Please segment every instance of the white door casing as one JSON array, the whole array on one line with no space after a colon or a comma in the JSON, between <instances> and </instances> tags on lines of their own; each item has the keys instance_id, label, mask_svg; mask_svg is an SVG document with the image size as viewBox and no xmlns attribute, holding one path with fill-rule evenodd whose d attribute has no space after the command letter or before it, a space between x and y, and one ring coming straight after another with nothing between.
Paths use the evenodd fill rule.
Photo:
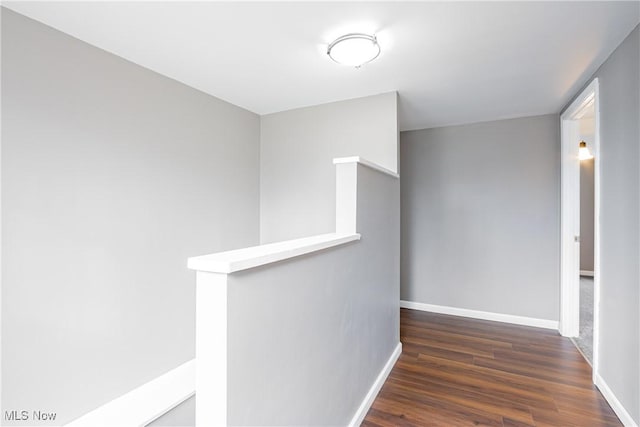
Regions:
<instances>
[{"instance_id":1,"label":"white door casing","mask_svg":"<svg viewBox=\"0 0 640 427\"><path fill-rule=\"evenodd\" d=\"M593 378L597 377L599 353L599 316L600 282L600 168L601 161L600 136L599 83L596 77L570 105L560 117L561 125L561 271L560 275L561 295L559 331L563 336L576 337L579 333L580 289L580 268L579 264L580 244L579 240L580 228L580 164L578 158L578 146L580 138L578 120L585 114L586 110L593 108L595 112L594 142L591 148L595 158L594 169L594 315L593 350Z\"/></svg>"}]
</instances>

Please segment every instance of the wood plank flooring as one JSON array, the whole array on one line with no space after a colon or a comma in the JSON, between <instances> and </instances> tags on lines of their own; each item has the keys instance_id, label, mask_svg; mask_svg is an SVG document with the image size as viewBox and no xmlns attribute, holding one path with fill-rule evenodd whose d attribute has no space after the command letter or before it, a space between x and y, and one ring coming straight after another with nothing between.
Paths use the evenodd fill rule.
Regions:
<instances>
[{"instance_id":1,"label":"wood plank flooring","mask_svg":"<svg viewBox=\"0 0 640 427\"><path fill-rule=\"evenodd\" d=\"M568 339L560 336L556 331L401 309L401 337L403 352L363 422L362 426L489 426L512 427L537 426L572 427L621 426L620 421L591 381L591 368Z\"/></svg>"}]
</instances>

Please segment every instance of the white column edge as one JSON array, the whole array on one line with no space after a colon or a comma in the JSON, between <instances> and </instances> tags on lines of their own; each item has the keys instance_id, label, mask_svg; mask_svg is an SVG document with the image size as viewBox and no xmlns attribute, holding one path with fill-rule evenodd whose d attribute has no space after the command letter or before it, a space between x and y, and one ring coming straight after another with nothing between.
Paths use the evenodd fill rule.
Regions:
<instances>
[{"instance_id":1,"label":"white column edge","mask_svg":"<svg viewBox=\"0 0 640 427\"><path fill-rule=\"evenodd\" d=\"M380 165L376 163L363 158L359 156L353 156L349 157L333 158L333 164L358 163L383 173L391 176L395 178L399 178L399 174L396 172Z\"/></svg>"}]
</instances>

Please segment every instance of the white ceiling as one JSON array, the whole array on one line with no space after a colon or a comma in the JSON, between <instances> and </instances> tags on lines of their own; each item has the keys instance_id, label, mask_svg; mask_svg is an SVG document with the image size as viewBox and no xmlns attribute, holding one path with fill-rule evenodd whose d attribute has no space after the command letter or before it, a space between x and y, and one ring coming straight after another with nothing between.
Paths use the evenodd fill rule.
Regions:
<instances>
[{"instance_id":1,"label":"white ceiling","mask_svg":"<svg viewBox=\"0 0 640 427\"><path fill-rule=\"evenodd\" d=\"M464 2L430 3L370 2L339 3L263 2L256 3L166 2L2 2L5 6L115 54L215 96L260 114L397 90L400 95L400 127L406 130L557 112L635 26L640 20L640 2ZM376 60L358 70L333 63L325 54L326 45L340 34L365 31L377 33L383 54Z\"/></svg>"}]
</instances>

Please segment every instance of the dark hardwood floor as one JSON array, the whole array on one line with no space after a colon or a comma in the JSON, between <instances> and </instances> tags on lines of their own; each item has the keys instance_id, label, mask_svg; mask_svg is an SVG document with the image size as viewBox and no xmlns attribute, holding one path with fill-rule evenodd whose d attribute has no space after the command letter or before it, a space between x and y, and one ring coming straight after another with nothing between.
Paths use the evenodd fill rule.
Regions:
<instances>
[{"instance_id":1,"label":"dark hardwood floor","mask_svg":"<svg viewBox=\"0 0 640 427\"><path fill-rule=\"evenodd\" d=\"M527 426L581 427L622 425L612 410L591 381L591 368L568 338L561 337L556 331L401 309L401 337L403 352L363 422L362 426L475 426L479 425L508 427Z\"/></svg>"}]
</instances>

